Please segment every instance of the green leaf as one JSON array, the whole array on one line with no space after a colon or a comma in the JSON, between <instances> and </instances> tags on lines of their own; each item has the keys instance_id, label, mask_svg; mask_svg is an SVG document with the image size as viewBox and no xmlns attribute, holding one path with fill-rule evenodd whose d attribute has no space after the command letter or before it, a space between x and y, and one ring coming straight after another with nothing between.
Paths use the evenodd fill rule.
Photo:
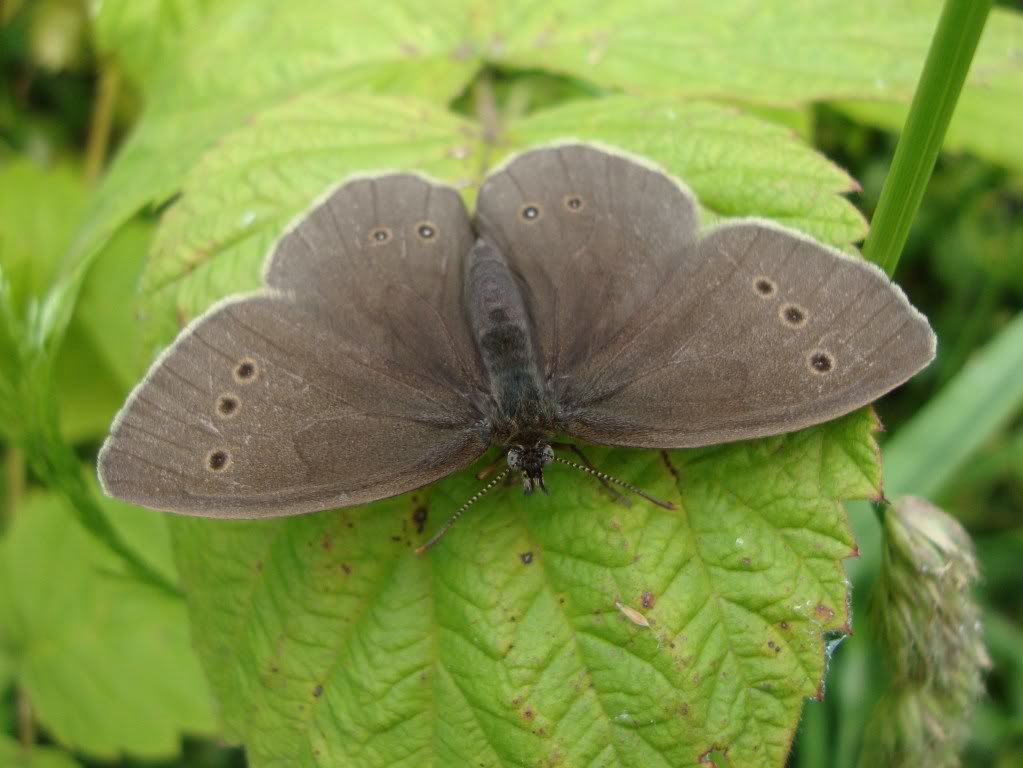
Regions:
<instances>
[{"instance_id":1,"label":"green leaf","mask_svg":"<svg viewBox=\"0 0 1023 768\"><path fill-rule=\"evenodd\" d=\"M61 744L97 757L110 759L125 753L151 758L176 756L182 732L208 734L215 728L208 691L189 643L187 620L182 600L138 583L124 571L123 563L81 529L63 500L56 495L39 493L28 496L15 514L14 523L0 545L0 643L13 659L18 684L28 694L39 722Z\"/></svg>"},{"instance_id":2,"label":"green leaf","mask_svg":"<svg viewBox=\"0 0 1023 768\"><path fill-rule=\"evenodd\" d=\"M481 145L473 125L448 113L408 101L375 97L345 97L328 92L311 94L260 114L247 126L225 137L185 179L183 200L168 213L158 233L144 279L144 289L172 299L173 306L152 311L165 321L192 317L226 294L259 288L265 255L286 224L326 189L351 174L369 169L414 169L462 186L479 180ZM509 123L502 144L513 150L570 136L604 141L652 158L692 185L711 217L756 213L809 232L844 247L865 235L866 223L854 207L837 193L851 189L854 182L827 159L809 149L785 129L720 105L697 102L669 103L623 96L572 104Z\"/></svg>"},{"instance_id":3,"label":"green leaf","mask_svg":"<svg viewBox=\"0 0 1023 768\"><path fill-rule=\"evenodd\" d=\"M64 340L59 349L54 370L56 393L59 405L61 432L70 443L102 439L125 396L148 363L149 351L143 350L136 306L137 288L145 254L154 230L152 225L138 221L127 224L97 256L84 277Z\"/></svg>"},{"instance_id":4,"label":"green leaf","mask_svg":"<svg viewBox=\"0 0 1023 768\"><path fill-rule=\"evenodd\" d=\"M579 764L612 756L622 765L693 764L707 751L718 747L741 765L781 765L805 696L820 694L824 665L822 631L845 628L847 594L840 560L855 551L838 499L876 494L879 475L870 414L862 413L818 429L768 441L674 454L671 469L658 454L590 449L599 465L657 493L683 496L683 513L614 507L584 479L568 476L551 500L524 500L513 490L479 505L426 562L409 553L427 534L417 531L416 509L434 525L479 487L467 472L429 490L362 509L255 523L174 519L179 566L189 598L199 647L232 735L245 743L255 766L285 759L308 765L417 763L463 764L477 754L489 763L514 761L521 753ZM480 147L469 124L439 111L378 97L342 100L315 95L269 110L223 140L189 175L181 202L164 218L146 279L158 302L168 290L188 317L224 294L258 287L262 260L283 226L328 186L357 170L412 167L448 181L478 181ZM783 129L712 103L671 104L622 96L552 110L509 124L504 140L509 149L562 137L597 138L649 156L685 178L716 214L769 214L843 245L862 233L862 220L837 193L850 187L849 177ZM632 623L617 602L656 621L652 630Z\"/></svg>"},{"instance_id":5,"label":"green leaf","mask_svg":"<svg viewBox=\"0 0 1023 768\"><path fill-rule=\"evenodd\" d=\"M332 88L342 101L346 92L374 92L407 95L435 103L445 103L463 89L479 65L460 22L464 17L462 0L423 4L408 0L399 2L333 4L327 13L319 0L293 0L287 3L250 3L226 2L202 24L202 34L154 77L146 112L115 160L92 203L87 222L79 236L77 252L84 257L94 251L142 207L163 202L177 192L187 171L226 133L245 124L254 114L314 89Z\"/></svg>"},{"instance_id":6,"label":"green leaf","mask_svg":"<svg viewBox=\"0 0 1023 768\"><path fill-rule=\"evenodd\" d=\"M891 496L911 494L934 498L974 454L997 432L1008 424L1023 408L1023 313L1019 313L986 345L977 351L961 372L917 413L915 417L885 444L885 492Z\"/></svg>"},{"instance_id":7,"label":"green leaf","mask_svg":"<svg viewBox=\"0 0 1023 768\"><path fill-rule=\"evenodd\" d=\"M73 505L85 527L134 566L139 577L173 592L173 587L144 564L120 540L105 517L92 492L84 486L81 468L67 437L87 437L102 434L120 399L121 389L90 357L90 349L73 336L64 356L59 354L91 261L78 259L57 272L67 249L71 226L78 218L84 193L78 181L66 171L43 171L28 164L15 164L0 185L11 207L0 209L0 242L10 242L0 262L0 428L5 438L23 448L28 462L45 485L62 491ZM59 407L70 407L72 415L62 431ZM58 376L71 385L57 390ZM90 381L96 386L83 389L81 381ZM11 272L19 282L11 283Z\"/></svg>"},{"instance_id":8,"label":"green leaf","mask_svg":"<svg viewBox=\"0 0 1023 768\"><path fill-rule=\"evenodd\" d=\"M215 7L224 5L224 0L104 0L94 4L93 29L96 45L102 52L113 55L122 69L137 83L145 87L166 66L169 59L177 55L180 44L194 35L202 35L200 26Z\"/></svg>"},{"instance_id":9,"label":"green leaf","mask_svg":"<svg viewBox=\"0 0 1023 768\"><path fill-rule=\"evenodd\" d=\"M586 0L540 3L523 1L495 4L482 46L482 55L503 65L533 69L540 67L634 92L722 98L764 104L789 105L829 99L894 99L908 101L918 77L941 6L940 0L915 0L893 3L888 0L795 0L754 3L736 0L681 5L671 0L614 0L596 5ZM1014 44L986 46L976 61L975 82L1004 77L1015 83L1010 92L1017 104L1023 95L1018 89L1018 36L1001 38ZM997 104L1000 94L990 94L990 104Z\"/></svg>"},{"instance_id":10,"label":"green leaf","mask_svg":"<svg viewBox=\"0 0 1023 768\"><path fill-rule=\"evenodd\" d=\"M168 582L174 584L178 582L177 570L175 565L167 516L126 503L116 499L101 496L97 481L93 478L90 484L94 492L102 499L104 514L123 541L150 566Z\"/></svg>"},{"instance_id":11,"label":"green leaf","mask_svg":"<svg viewBox=\"0 0 1023 768\"><path fill-rule=\"evenodd\" d=\"M148 111L117 159L94 202L78 253L91 253L141 207L166 200L178 190L182 176L215 141L256 112L317 87L392 93L445 103L463 89L483 58L508 66L563 72L608 87L636 92L741 99L760 104L791 105L828 98L909 99L939 10L936 0L920 0L892 5L885 0L851 3L840 0L807 0L751 6L733 0L687 7L683 23L677 23L678 7L666 0L622 1L593 6L586 2L474 4L461 0L423 5L412 1L334 4L327 14L318 0L285 3L224 3L202 23L202 34L154 77ZM977 109L1007 116L1006 104L1019 103L1013 46L996 43L983 47L975 68L975 83L1010 83L990 94ZM122 0L116 10L129 31L142 12ZM198 0L176 0L189 8Z\"/></svg>"},{"instance_id":12,"label":"green leaf","mask_svg":"<svg viewBox=\"0 0 1023 768\"><path fill-rule=\"evenodd\" d=\"M121 396L132 387L148 365L152 350L143 348L139 325L138 289L146 256L155 232L154 223L136 219L123 227L93 261L83 284L72 321L72 328L78 328L94 348L97 361L109 370L122 389Z\"/></svg>"},{"instance_id":13,"label":"green leaf","mask_svg":"<svg viewBox=\"0 0 1023 768\"><path fill-rule=\"evenodd\" d=\"M999 64L999 57L1019 58L1023 36L1023 14L1005 9L995 9L991 13L965 88L961 95L945 139L945 150L970 151L989 160L1017 170L1023 170L1023 133L1017 129L1023 121L1023 70L1018 66L1005 68ZM849 101L834 105L855 119L895 131L902 130L908 110L908 104L888 101Z\"/></svg>"},{"instance_id":14,"label":"green leaf","mask_svg":"<svg viewBox=\"0 0 1023 768\"><path fill-rule=\"evenodd\" d=\"M26 750L18 743L10 739L0 736L0 764L7 768L79 768L79 764L68 754L60 750L46 747L34 746L30 750Z\"/></svg>"},{"instance_id":15,"label":"green leaf","mask_svg":"<svg viewBox=\"0 0 1023 768\"><path fill-rule=\"evenodd\" d=\"M194 107L271 94L299 93L313 85L338 85L336 75L403 93L451 97L454 84L465 82L466 64L474 59L474 50L466 47L469 4L463 0L440 0L427 6L412 0L375 4L349 2L335 3L327 13L319 0L294 0L288 3L255 3L234 1L223 2L217 12L204 23L202 38L188 47L183 56L168 67L154 96L158 110L164 112L172 105ZM401 84L388 81L406 75L411 82ZM254 44L259 45L259 55L251 55Z\"/></svg>"},{"instance_id":16,"label":"green leaf","mask_svg":"<svg viewBox=\"0 0 1023 768\"><path fill-rule=\"evenodd\" d=\"M0 261L4 281L3 360L0 373L4 404L3 430L11 439L22 439L39 424L35 416L44 409L31 401L46 399L53 360L48 353L56 346L49 337L47 321L53 318L56 306L49 291L61 281L61 269L86 203L87 193L79 175L67 165L44 168L25 160L14 161L0 170ZM97 369L86 348L76 343L59 362L57 375L72 386L59 387L57 398L70 415L63 425L64 436L72 440L95 434L120 395L106 370ZM81 387L82 380L89 380L94 386Z\"/></svg>"},{"instance_id":17,"label":"green leaf","mask_svg":"<svg viewBox=\"0 0 1023 768\"><path fill-rule=\"evenodd\" d=\"M874 495L880 474L867 411L821 427L763 441L669 454L588 448L598 466L680 504L674 513L637 503L630 510L609 502L598 485L568 471L551 473L552 497L527 499L511 487L477 505L426 558L410 550L480 485L467 471L423 491L362 508L274 521L228 523L175 517L173 526L200 652L233 735L244 741L252 765L497 765L522 763L547 765L694 766L712 749L726 751L734 766L782 766L805 696L821 695L825 660L821 632L848 629L847 588L840 561L855 551L839 498Z\"/></svg>"},{"instance_id":18,"label":"green leaf","mask_svg":"<svg viewBox=\"0 0 1023 768\"><path fill-rule=\"evenodd\" d=\"M10 306L17 316L23 315L28 305L41 298L54 280L70 245L87 200L86 190L79 176L72 168L62 165L45 169L28 160L18 159L0 166L0 263L11 290Z\"/></svg>"},{"instance_id":19,"label":"green leaf","mask_svg":"<svg viewBox=\"0 0 1023 768\"><path fill-rule=\"evenodd\" d=\"M866 236L866 220L849 201L837 195L857 188L855 182L841 169L803 143L790 131L727 106L700 101L673 101L622 96L571 103L508 124L505 142L513 150L569 137L608 143L652 159L682 179L693 189L707 214L704 224L723 216L760 215L801 230L842 248Z\"/></svg>"},{"instance_id":20,"label":"green leaf","mask_svg":"<svg viewBox=\"0 0 1023 768\"><path fill-rule=\"evenodd\" d=\"M63 439L72 444L100 438L106 434L112 419L123 401L124 389L104 364L91 340L80 328L73 324L69 328L54 366L55 390L60 416L60 428Z\"/></svg>"},{"instance_id":21,"label":"green leaf","mask_svg":"<svg viewBox=\"0 0 1023 768\"><path fill-rule=\"evenodd\" d=\"M267 252L287 223L321 194L351 174L377 170L415 169L450 183L467 184L478 161L474 156L474 131L470 123L445 111L416 102L326 90L314 92L258 114L249 124L224 138L215 150L208 152L185 180L183 199L163 218L144 277L143 289L172 296L176 304L174 317L191 317L225 294L258 288Z\"/></svg>"}]
</instances>

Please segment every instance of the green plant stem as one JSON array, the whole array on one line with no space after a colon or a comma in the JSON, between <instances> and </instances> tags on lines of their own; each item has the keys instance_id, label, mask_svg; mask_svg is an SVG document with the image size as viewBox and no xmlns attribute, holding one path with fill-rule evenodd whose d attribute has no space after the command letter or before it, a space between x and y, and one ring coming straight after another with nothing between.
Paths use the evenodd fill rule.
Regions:
<instances>
[{"instance_id":1,"label":"green plant stem","mask_svg":"<svg viewBox=\"0 0 1023 768\"><path fill-rule=\"evenodd\" d=\"M120 73L110 62L103 61L100 66L100 72L97 95L92 115L85 155L84 175L87 183L91 185L95 183L102 171L108 151L114 111L120 84Z\"/></svg>"},{"instance_id":2,"label":"green plant stem","mask_svg":"<svg viewBox=\"0 0 1023 768\"><path fill-rule=\"evenodd\" d=\"M994 0L946 0L894 157L890 171L885 181L864 250L864 256L880 266L891 276L894 272L929 179L991 7Z\"/></svg>"},{"instance_id":3,"label":"green plant stem","mask_svg":"<svg viewBox=\"0 0 1023 768\"><path fill-rule=\"evenodd\" d=\"M482 71L477 78L474 87L475 108L482 135L481 165L479 169L480 181L489 169L491 158L491 150L496 144L501 132L501 119L493 84L493 74L489 71Z\"/></svg>"},{"instance_id":4,"label":"green plant stem","mask_svg":"<svg viewBox=\"0 0 1023 768\"><path fill-rule=\"evenodd\" d=\"M866 258L882 267L888 275L893 275L938 156L952 115L994 0L946 0L895 153L890 171L886 177L863 252ZM885 504L875 504L874 511L880 521L884 522Z\"/></svg>"},{"instance_id":5,"label":"green plant stem","mask_svg":"<svg viewBox=\"0 0 1023 768\"><path fill-rule=\"evenodd\" d=\"M25 690L19 686L16 693L16 713L18 740L23 749L28 750L35 742L35 726L31 703Z\"/></svg>"},{"instance_id":6,"label":"green plant stem","mask_svg":"<svg viewBox=\"0 0 1023 768\"><path fill-rule=\"evenodd\" d=\"M13 520L25 488L25 457L20 448L14 445L9 445L5 457L6 490L4 504L0 521L0 532L6 529Z\"/></svg>"},{"instance_id":7,"label":"green plant stem","mask_svg":"<svg viewBox=\"0 0 1023 768\"><path fill-rule=\"evenodd\" d=\"M183 595L180 589L143 559L123 538L113 526L96 499L92 488L84 481L81 467L75 454L63 440L54 426L48 441L38 445L32 455L37 457L38 471L49 487L62 491L68 499L85 529L121 558L133 571L137 578L171 595L179 597Z\"/></svg>"}]
</instances>

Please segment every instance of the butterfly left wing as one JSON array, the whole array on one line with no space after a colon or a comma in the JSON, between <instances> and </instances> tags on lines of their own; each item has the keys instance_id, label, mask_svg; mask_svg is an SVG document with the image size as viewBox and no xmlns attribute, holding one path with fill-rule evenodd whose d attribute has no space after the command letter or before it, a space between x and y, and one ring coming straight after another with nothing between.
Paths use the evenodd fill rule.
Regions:
<instances>
[{"instance_id":1,"label":"butterfly left wing","mask_svg":"<svg viewBox=\"0 0 1023 768\"><path fill-rule=\"evenodd\" d=\"M99 475L106 492L123 500L157 509L209 517L275 517L363 503L414 489L467 465L485 450L488 441L477 427L475 413L453 393L447 396L405 371L390 370L351 339L342 338L300 306L280 297L260 296L222 304L190 326L158 362L128 400L100 454Z\"/></svg>"},{"instance_id":2,"label":"butterfly left wing","mask_svg":"<svg viewBox=\"0 0 1023 768\"><path fill-rule=\"evenodd\" d=\"M268 271L269 292L220 304L186 328L131 395L101 452L98 473L107 492L124 500L168 511L212 517L276 517L362 503L414 489L464 467L485 450L489 440L477 403L481 372L459 308L463 260L473 239L466 211L456 191L408 174L349 181L306 215L277 244Z\"/></svg>"}]
</instances>

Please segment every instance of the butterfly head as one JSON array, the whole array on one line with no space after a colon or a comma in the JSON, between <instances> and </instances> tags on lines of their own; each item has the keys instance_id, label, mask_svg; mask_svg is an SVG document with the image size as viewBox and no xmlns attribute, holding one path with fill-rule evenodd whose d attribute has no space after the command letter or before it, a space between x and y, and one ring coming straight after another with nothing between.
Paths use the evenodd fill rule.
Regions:
<instances>
[{"instance_id":1,"label":"butterfly head","mask_svg":"<svg viewBox=\"0 0 1023 768\"><path fill-rule=\"evenodd\" d=\"M552 447L545 441L539 441L531 446L515 445L508 450L507 461L509 469L521 471L524 494L529 495L538 487L546 494L547 490L544 483L543 472L543 467L554 460L554 453Z\"/></svg>"}]
</instances>

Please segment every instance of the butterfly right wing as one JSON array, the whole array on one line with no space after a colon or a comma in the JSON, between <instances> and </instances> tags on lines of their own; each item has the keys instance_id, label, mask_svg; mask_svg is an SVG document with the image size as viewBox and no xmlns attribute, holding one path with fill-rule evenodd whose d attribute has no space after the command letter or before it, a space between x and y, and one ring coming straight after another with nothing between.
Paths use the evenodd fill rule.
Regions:
<instances>
[{"instance_id":1,"label":"butterfly right wing","mask_svg":"<svg viewBox=\"0 0 1023 768\"><path fill-rule=\"evenodd\" d=\"M450 290L460 294L463 258L473 237L458 194L408 175L349 182L313 211L277 245L268 273L269 293L223 303L189 326L138 386L115 423L99 459L100 479L109 494L138 504L174 512L215 517L272 517L364 503L419 487L466 466L486 450L489 436L479 407L479 367L463 320L445 304ZM392 211L375 211L352 201L395 200ZM434 228L426 243L413 229L426 221ZM380 227L391 232L388 241L370 240Z\"/></svg>"},{"instance_id":2,"label":"butterfly right wing","mask_svg":"<svg viewBox=\"0 0 1023 768\"><path fill-rule=\"evenodd\" d=\"M642 162L592 146L566 145L527 151L487 178L479 195L477 223L481 236L498 245L521 280L552 393L559 403L566 433L592 442L639 447L679 448L772 435L826 421L866 404L906 380L934 357L935 338L926 320L878 268L763 220L729 222L698 238L695 199L680 183Z\"/></svg>"},{"instance_id":3,"label":"butterfly right wing","mask_svg":"<svg viewBox=\"0 0 1023 768\"><path fill-rule=\"evenodd\" d=\"M850 256L765 220L734 220L712 229L683 261L683 267L653 300L647 313L622 333L622 341L595 355L587 380L578 382L570 396L573 407L567 431L591 442L640 447L683 448L754 438L789 432L834 419L872 402L911 377L934 358L937 340L926 319L876 265Z\"/></svg>"},{"instance_id":4,"label":"butterfly right wing","mask_svg":"<svg viewBox=\"0 0 1023 768\"><path fill-rule=\"evenodd\" d=\"M486 177L477 201L476 224L480 236L500 249L519 279L533 325L542 369L557 394L568 383L589 377L593 356L616 342L622 329L641 317L660 288L679 269L679 255L697 239L697 213L692 197L669 177L636 160L589 145L567 144L527 150Z\"/></svg>"}]
</instances>

